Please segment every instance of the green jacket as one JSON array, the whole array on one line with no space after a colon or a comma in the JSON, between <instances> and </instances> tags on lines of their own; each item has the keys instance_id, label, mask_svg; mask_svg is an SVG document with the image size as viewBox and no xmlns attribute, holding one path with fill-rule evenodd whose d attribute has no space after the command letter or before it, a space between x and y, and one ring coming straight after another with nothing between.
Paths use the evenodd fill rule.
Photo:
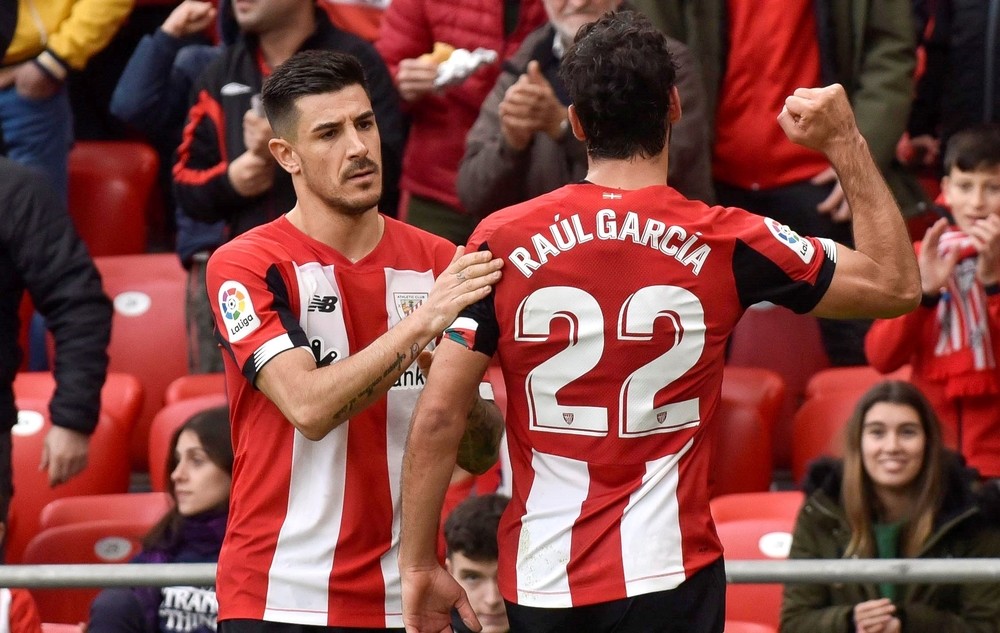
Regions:
<instances>
[{"instance_id":1,"label":"green jacket","mask_svg":"<svg viewBox=\"0 0 1000 633\"><path fill-rule=\"evenodd\" d=\"M1000 630L1000 583L900 585L896 605L904 633L994 633ZM995 499L998 486L990 484L988 496L975 491L970 473L956 462L950 468L944 503L935 521L935 531L920 554L919 558L988 558L1000 556L1000 509ZM807 478L807 499L797 519L790 555L793 559L838 559L843 557L850 533L840 501L841 461L823 460L813 466ZM854 633L853 608L855 604L881 597L876 583L856 584L839 583L815 585L794 583L785 586L781 617L781 632L786 633Z\"/></svg>"},{"instance_id":2,"label":"green jacket","mask_svg":"<svg viewBox=\"0 0 1000 633\"><path fill-rule=\"evenodd\" d=\"M815 0L823 84L839 83L843 85L853 105L858 126L905 215L914 215L924 210L927 201L923 190L915 178L894 159L896 145L905 130L913 95L913 76L916 64L914 31L911 0ZM714 118L725 67L728 45L726 34L726 0L629 0L632 5L647 15L664 32L688 45L699 62L706 88L710 129L714 131Z\"/></svg>"}]
</instances>

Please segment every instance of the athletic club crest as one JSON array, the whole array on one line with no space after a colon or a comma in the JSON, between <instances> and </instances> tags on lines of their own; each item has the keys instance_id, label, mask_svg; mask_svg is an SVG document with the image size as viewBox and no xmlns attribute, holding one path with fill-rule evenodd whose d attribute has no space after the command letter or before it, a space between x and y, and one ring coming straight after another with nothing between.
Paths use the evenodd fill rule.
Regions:
<instances>
[{"instance_id":1,"label":"athletic club crest","mask_svg":"<svg viewBox=\"0 0 1000 633\"><path fill-rule=\"evenodd\" d=\"M574 414L572 413L563 413L562 416L564 421L567 425L571 425L573 423L574 419Z\"/></svg>"},{"instance_id":2,"label":"athletic club crest","mask_svg":"<svg viewBox=\"0 0 1000 633\"><path fill-rule=\"evenodd\" d=\"M393 293L395 305L400 319L404 318L417 309L428 297L428 293Z\"/></svg>"}]
</instances>

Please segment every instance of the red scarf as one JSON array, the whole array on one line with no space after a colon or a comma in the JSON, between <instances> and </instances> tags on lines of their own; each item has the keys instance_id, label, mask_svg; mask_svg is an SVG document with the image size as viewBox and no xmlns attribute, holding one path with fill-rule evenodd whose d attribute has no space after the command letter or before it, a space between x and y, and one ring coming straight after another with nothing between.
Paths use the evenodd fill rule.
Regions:
<instances>
[{"instance_id":1,"label":"red scarf","mask_svg":"<svg viewBox=\"0 0 1000 633\"><path fill-rule=\"evenodd\" d=\"M985 292L975 276L977 258L973 257L958 262L953 273L949 278L936 309L938 336L932 356L925 357L928 379L944 383L945 395L950 398L996 394L1000 393L1000 384Z\"/></svg>"}]
</instances>

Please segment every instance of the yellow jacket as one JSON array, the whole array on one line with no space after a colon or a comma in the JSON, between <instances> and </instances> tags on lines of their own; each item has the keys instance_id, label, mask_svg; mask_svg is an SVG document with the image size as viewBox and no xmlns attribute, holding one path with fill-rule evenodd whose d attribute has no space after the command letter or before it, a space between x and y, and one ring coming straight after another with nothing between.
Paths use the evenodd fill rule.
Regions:
<instances>
[{"instance_id":1,"label":"yellow jacket","mask_svg":"<svg viewBox=\"0 0 1000 633\"><path fill-rule=\"evenodd\" d=\"M129 14L135 0L19 0L17 24L13 40L2 62L4 66L34 59L50 74L60 79L64 78L68 68L82 69L90 58L106 46Z\"/></svg>"}]
</instances>

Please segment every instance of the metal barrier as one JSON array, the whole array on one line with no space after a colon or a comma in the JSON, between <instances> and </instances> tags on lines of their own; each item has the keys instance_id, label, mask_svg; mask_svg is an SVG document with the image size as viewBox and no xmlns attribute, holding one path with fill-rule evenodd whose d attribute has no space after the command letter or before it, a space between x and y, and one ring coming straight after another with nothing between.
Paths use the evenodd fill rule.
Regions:
<instances>
[{"instance_id":1,"label":"metal barrier","mask_svg":"<svg viewBox=\"0 0 1000 633\"><path fill-rule=\"evenodd\" d=\"M727 581L731 583L841 583L845 582L946 583L975 583L1000 582L1000 558L970 559L953 559L747 560L726 560ZM14 588L19 587L49 588L195 585L212 585L215 581L216 565L211 563L194 564L109 564L87 565L16 565L0 566L0 587Z\"/></svg>"}]
</instances>

